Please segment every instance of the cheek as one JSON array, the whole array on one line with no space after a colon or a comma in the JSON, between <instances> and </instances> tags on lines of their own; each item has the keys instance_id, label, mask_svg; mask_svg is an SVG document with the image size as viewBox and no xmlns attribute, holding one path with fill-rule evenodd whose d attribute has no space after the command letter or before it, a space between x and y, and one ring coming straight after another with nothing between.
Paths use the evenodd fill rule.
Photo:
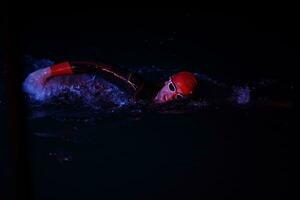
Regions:
<instances>
[{"instance_id":1,"label":"cheek","mask_svg":"<svg viewBox=\"0 0 300 200\"><path fill-rule=\"evenodd\" d=\"M170 92L168 88L169 87L164 86L161 90L160 93L164 94L168 94Z\"/></svg>"},{"instance_id":2,"label":"cheek","mask_svg":"<svg viewBox=\"0 0 300 200\"><path fill-rule=\"evenodd\" d=\"M168 89L167 89L165 90L164 91L164 95L165 95L169 97L173 96L175 94L172 92Z\"/></svg>"}]
</instances>

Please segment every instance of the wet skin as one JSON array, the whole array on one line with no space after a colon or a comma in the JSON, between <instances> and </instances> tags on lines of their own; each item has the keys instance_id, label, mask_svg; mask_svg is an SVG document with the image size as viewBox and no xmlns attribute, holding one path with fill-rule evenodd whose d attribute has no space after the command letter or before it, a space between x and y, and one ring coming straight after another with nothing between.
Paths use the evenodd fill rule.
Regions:
<instances>
[{"instance_id":1,"label":"wet skin","mask_svg":"<svg viewBox=\"0 0 300 200\"><path fill-rule=\"evenodd\" d=\"M180 88L176 88L175 91L171 91L169 87L169 84L172 82L170 77L170 79L169 80L165 82L163 87L162 88L158 93L154 99L154 102L157 103L165 103L176 99L178 95L183 93Z\"/></svg>"}]
</instances>

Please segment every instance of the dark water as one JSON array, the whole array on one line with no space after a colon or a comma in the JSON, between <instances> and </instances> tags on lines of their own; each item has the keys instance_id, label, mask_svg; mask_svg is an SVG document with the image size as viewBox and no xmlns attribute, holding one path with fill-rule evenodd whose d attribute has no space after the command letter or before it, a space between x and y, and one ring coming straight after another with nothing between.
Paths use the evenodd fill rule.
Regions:
<instances>
[{"instance_id":1,"label":"dark water","mask_svg":"<svg viewBox=\"0 0 300 200\"><path fill-rule=\"evenodd\" d=\"M80 199L85 197L108 198L112 199L125 197L137 199L177 198L176 199L208 196L213 197L233 196L248 197L260 192L267 197L276 196L287 190L285 182L287 178L286 165L283 163L287 149L287 133L289 129L289 113L284 110L257 109L253 110L229 110L223 109L216 111L204 111L200 113L187 115L146 115L141 118L135 117L119 120L115 119L92 122L67 119L63 121L58 121L49 117L33 121L32 136L32 150L34 194L37 199L58 199L71 198Z\"/></svg>"},{"instance_id":2,"label":"dark water","mask_svg":"<svg viewBox=\"0 0 300 200\"><path fill-rule=\"evenodd\" d=\"M258 192L267 197L276 197L287 191L287 176L285 160L291 123L292 99L293 90L278 81L264 79L248 84L231 86L230 101L207 99L201 97L185 102L178 102L162 105L154 105L148 102L129 103L124 105L116 104L102 106L93 88L82 89L80 94L94 95L94 100L74 95L71 90L52 90L53 97L43 101L37 101L24 94L27 105L27 125L30 138L30 147L29 152L31 163L32 186L34 199L81 199L85 198L122 199L187 199L235 197L233 198L255 197ZM67 87L71 87L74 82L71 77L63 77L48 84L67 83ZM84 75L74 78L84 83L93 80L93 84L98 82L92 75ZM198 74L201 79L222 88L221 83L203 74ZM140 73L146 75L154 71L159 74L160 69L139 68ZM31 58L31 66L41 67L47 62ZM272 87L280 86L284 88L272 94ZM1 109L5 108L5 99L1 103ZM163 72L172 73L172 69ZM65 98L60 98L60 93Z\"/></svg>"},{"instance_id":3,"label":"dark water","mask_svg":"<svg viewBox=\"0 0 300 200\"><path fill-rule=\"evenodd\" d=\"M277 67L295 62L294 52L288 45L285 32L273 31L269 24L269 32L265 32L263 24L250 17L233 17L214 15L199 16L196 11L183 12L179 14L173 10L169 16L160 10L155 16L151 11L145 13L139 12L141 19L137 20L134 15L115 15L108 20L107 15L67 16L41 16L41 18L29 18L24 24L25 51L24 56L24 79L32 71L66 59L108 61L139 73L155 82L162 82L170 75L178 70L187 69L196 73L199 79L209 86L204 95L190 101L176 102L164 105L154 105L148 102L133 103L115 100L111 103L101 101L102 97L96 94L94 89L90 87L84 89L88 95L83 96L69 89L75 81L70 79L68 88L59 89L52 93L54 97L41 102L32 99L24 93L24 97L27 107L26 121L29 135L30 149L28 150L31 164L32 192L34 199L213 199L240 199L261 197L266 198L280 198L288 192L288 167L287 163L288 139L292 132L292 115L295 105L295 83L293 78L291 65L284 70ZM92 80L91 85L102 82L92 75L83 75L76 78L85 83ZM7 103L1 87L0 111L5 114ZM3 136L3 154L5 156L8 138ZM5 133L6 115L1 115L1 125ZM1 173L9 180L9 170L5 166ZM227 95L218 95L216 88L221 88ZM52 84L65 80L55 79ZM54 30L50 24L56 24Z\"/></svg>"}]
</instances>

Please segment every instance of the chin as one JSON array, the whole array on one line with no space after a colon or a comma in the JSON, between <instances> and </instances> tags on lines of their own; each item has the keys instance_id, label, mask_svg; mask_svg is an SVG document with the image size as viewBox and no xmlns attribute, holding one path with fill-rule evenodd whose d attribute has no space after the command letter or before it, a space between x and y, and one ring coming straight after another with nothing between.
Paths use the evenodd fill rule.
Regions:
<instances>
[{"instance_id":1,"label":"chin","mask_svg":"<svg viewBox=\"0 0 300 200\"><path fill-rule=\"evenodd\" d=\"M156 97L154 98L154 102L157 103L161 103L159 104L164 103L165 103L169 102L173 100L172 96L170 96L166 94L162 93L158 93Z\"/></svg>"}]
</instances>

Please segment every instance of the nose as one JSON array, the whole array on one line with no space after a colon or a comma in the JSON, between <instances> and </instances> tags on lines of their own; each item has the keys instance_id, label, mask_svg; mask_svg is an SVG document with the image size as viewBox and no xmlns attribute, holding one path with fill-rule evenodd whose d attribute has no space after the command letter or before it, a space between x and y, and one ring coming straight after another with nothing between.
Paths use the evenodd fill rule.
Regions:
<instances>
[{"instance_id":1,"label":"nose","mask_svg":"<svg viewBox=\"0 0 300 200\"><path fill-rule=\"evenodd\" d=\"M164 96L164 100L167 101L169 101L175 99L175 94L170 93L166 93Z\"/></svg>"}]
</instances>

